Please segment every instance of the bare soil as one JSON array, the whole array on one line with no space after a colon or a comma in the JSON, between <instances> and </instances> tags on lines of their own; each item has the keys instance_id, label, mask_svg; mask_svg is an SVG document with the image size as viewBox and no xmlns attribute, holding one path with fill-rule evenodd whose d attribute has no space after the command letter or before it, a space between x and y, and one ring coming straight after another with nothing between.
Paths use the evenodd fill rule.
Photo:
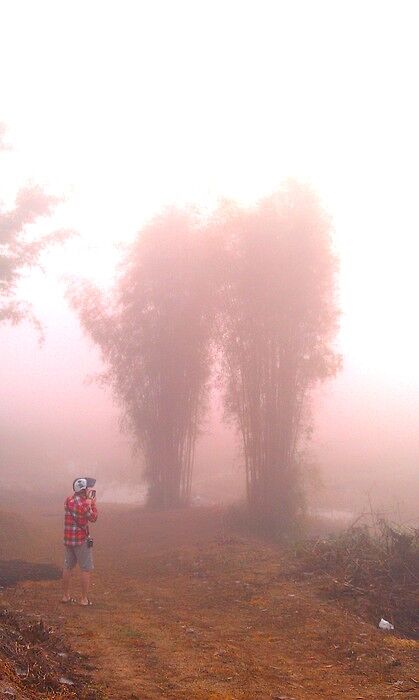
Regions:
<instances>
[{"instance_id":1,"label":"bare soil","mask_svg":"<svg viewBox=\"0 0 419 700\"><path fill-rule=\"evenodd\" d=\"M316 576L294 576L289 552L250 537L238 536L227 527L222 510L214 508L151 514L134 508L103 508L94 532L95 574L91 608L61 604L59 581L25 582L0 593L0 607L38 617L58 632L65 645L90 664L88 686L106 700L154 700L158 698L193 700L311 700L315 698L356 700L418 697L418 681L415 663L419 643L377 629L378 620L368 620L350 610L344 601L327 599ZM58 564L61 557L61 511L37 521L39 536L36 553L38 560ZM36 697L58 697L42 693ZM71 697L71 687L63 693Z\"/></svg>"},{"instance_id":2,"label":"bare soil","mask_svg":"<svg viewBox=\"0 0 419 700\"><path fill-rule=\"evenodd\" d=\"M4 588L15 584L20 581L29 580L56 580L61 578L61 570L57 567L50 564L34 563L18 560L4 560L0 559L0 587Z\"/></svg>"}]
</instances>

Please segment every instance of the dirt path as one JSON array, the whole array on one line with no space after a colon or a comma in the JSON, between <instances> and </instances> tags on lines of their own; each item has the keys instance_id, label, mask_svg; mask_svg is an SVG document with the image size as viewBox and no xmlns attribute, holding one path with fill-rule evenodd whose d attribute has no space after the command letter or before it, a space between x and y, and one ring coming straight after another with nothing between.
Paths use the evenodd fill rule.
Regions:
<instances>
[{"instance_id":1,"label":"dirt path","mask_svg":"<svg viewBox=\"0 0 419 700\"><path fill-rule=\"evenodd\" d=\"M39 613L63 632L75 649L89 655L95 667L94 675L109 700L154 700L158 698L210 700L258 700L286 698L305 700L316 698L373 699L416 697L414 657L417 643L384 634L332 602L322 599L312 582L296 581L286 575L288 563L278 550L258 542L237 538L227 533L221 519L208 512L169 515L164 519L132 512L118 519L119 527L104 524L97 534L97 575L93 591L94 607L87 609L59 605L59 588L56 582L24 584L3 594L9 605ZM136 530L142 534L138 540L120 537L122 533Z\"/></svg>"}]
</instances>

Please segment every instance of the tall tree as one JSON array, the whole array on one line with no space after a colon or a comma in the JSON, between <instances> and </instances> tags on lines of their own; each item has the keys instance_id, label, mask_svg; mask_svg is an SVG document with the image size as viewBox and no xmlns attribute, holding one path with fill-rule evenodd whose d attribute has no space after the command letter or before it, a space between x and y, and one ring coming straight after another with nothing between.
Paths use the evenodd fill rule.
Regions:
<instances>
[{"instance_id":1,"label":"tall tree","mask_svg":"<svg viewBox=\"0 0 419 700\"><path fill-rule=\"evenodd\" d=\"M293 523L298 509L300 494L298 454L307 424L308 397L313 386L336 372L340 361L331 344L337 327L338 315L334 292L336 261L331 248L330 224L312 192L306 187L291 183L250 211L230 206L218 213L216 225L223 239L227 271L221 290L219 338L224 358L225 398L227 412L233 417L242 437L245 463L248 503L253 513L266 525L285 527Z\"/></svg>"},{"instance_id":2,"label":"tall tree","mask_svg":"<svg viewBox=\"0 0 419 700\"><path fill-rule=\"evenodd\" d=\"M190 494L195 444L205 406L206 386L210 370L210 340L213 303L211 276L207 268L208 251L199 225L191 213L169 210L153 221L140 232L126 260L122 275L109 301L105 302L99 290L86 286L72 297L83 326L100 348L107 368L103 380L111 385L123 411L123 424L131 433L144 458L149 504L154 507L167 508L187 503Z\"/></svg>"},{"instance_id":3,"label":"tall tree","mask_svg":"<svg viewBox=\"0 0 419 700\"><path fill-rule=\"evenodd\" d=\"M40 219L49 216L59 200L55 197L48 195L38 186L31 186L20 189L17 195L14 207L8 210L0 210L0 323L6 321L17 323L25 318L30 318L35 321L29 303L18 300L16 294L18 282L24 270L38 264L41 252L50 245L67 238L70 232L60 231L48 234L35 233L30 227ZM0 152L7 149L3 137L5 131L4 126L0 124Z\"/></svg>"}]
</instances>

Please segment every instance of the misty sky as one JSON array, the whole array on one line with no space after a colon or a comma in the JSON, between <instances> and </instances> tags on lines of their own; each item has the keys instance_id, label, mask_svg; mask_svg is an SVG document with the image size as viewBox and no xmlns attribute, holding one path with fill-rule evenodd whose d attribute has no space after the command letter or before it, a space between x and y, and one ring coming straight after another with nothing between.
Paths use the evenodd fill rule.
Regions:
<instances>
[{"instance_id":1,"label":"misty sky","mask_svg":"<svg viewBox=\"0 0 419 700\"><path fill-rule=\"evenodd\" d=\"M413 416L419 404L419 331L416 319L419 282L416 272L418 248L417 167L419 153L417 88L417 2L402 1L236 1L77 2L4 0L0 8L0 120L8 126L6 137L13 148L0 157L0 195L2 206L12 205L18 187L31 181L66 199L44 228L73 227L80 237L44 258L44 273L33 272L23 281L21 290L46 326L46 343L39 349L35 332L27 325L1 329L0 417L10 445L11 425L19 440L44 439L37 460L47 453L48 436L55 433L54 449L50 450L51 465L88 460L92 463L128 458L127 440L117 432L117 412L99 389L82 382L99 367L98 354L83 336L63 297L65 277L82 275L108 285L121 253L121 243L130 241L146 219L166 204L194 203L209 209L223 196L249 203L274 190L285 176L295 176L312 183L334 220L336 249L341 260L340 295L343 314L339 345L345 359L345 374L324 391L323 416L341 414L340 429L331 436L323 426L319 440L330 445L350 419L374 422L377 437L383 424L391 430L391 445L408 441L412 464L418 457ZM111 443L104 449L96 426L102 427ZM84 447L80 454L74 446L80 436Z\"/></svg>"}]
</instances>

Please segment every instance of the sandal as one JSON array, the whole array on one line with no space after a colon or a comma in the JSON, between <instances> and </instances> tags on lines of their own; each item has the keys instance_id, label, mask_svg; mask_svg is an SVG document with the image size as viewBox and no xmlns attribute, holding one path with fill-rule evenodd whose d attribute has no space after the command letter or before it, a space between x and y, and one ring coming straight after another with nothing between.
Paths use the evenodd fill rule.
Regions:
<instances>
[{"instance_id":1,"label":"sandal","mask_svg":"<svg viewBox=\"0 0 419 700\"><path fill-rule=\"evenodd\" d=\"M89 598L88 601L86 604L79 602L79 604L81 607L85 607L92 606L93 604L91 600Z\"/></svg>"},{"instance_id":2,"label":"sandal","mask_svg":"<svg viewBox=\"0 0 419 700\"><path fill-rule=\"evenodd\" d=\"M65 599L67 600L61 599L61 603L64 604L76 604L77 602L75 598L69 597L71 598Z\"/></svg>"}]
</instances>

